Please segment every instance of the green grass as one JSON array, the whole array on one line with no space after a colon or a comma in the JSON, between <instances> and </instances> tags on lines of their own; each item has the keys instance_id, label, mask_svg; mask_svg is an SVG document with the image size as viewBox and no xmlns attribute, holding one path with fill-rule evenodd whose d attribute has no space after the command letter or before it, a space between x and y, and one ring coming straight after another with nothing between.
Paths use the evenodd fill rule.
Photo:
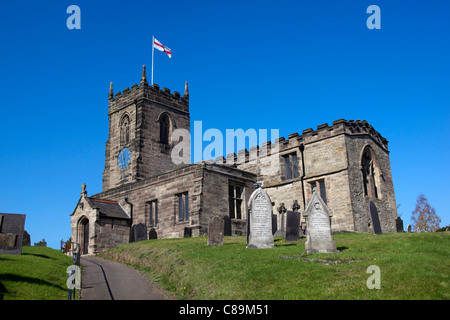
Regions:
<instances>
[{"instance_id":1,"label":"green grass","mask_svg":"<svg viewBox=\"0 0 450 320\"><path fill-rule=\"evenodd\" d=\"M73 264L72 258L65 255L58 250L45 247L36 247L22 247L22 255L0 255L0 294L3 294L5 300L63 300L68 298L68 289L66 285L66 281L68 277L66 271L69 266Z\"/></svg>"},{"instance_id":2,"label":"green grass","mask_svg":"<svg viewBox=\"0 0 450 320\"><path fill-rule=\"evenodd\" d=\"M280 238L275 238L275 249L246 249L245 237L225 237L224 245L219 247L207 247L207 238L170 239L150 240L124 245L105 252L100 256L127 264L139 270L176 299L351 299L450 299L450 231L440 233L394 233L378 235L368 234L338 234L334 236L338 248L341 252L337 254L323 254L303 255L305 238L292 242L286 242ZM366 282L371 275L365 272L370 265L379 266L381 273L381 289L368 290ZM304 257L316 259L323 259L341 262L333 265L303 260Z\"/></svg>"}]
</instances>

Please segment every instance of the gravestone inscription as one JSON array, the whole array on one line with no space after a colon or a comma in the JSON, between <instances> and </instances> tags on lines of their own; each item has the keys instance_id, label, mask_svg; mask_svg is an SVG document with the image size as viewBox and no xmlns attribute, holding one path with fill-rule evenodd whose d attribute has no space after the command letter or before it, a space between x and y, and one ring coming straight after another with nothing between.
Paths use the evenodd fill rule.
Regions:
<instances>
[{"instance_id":1,"label":"gravestone inscription","mask_svg":"<svg viewBox=\"0 0 450 320\"><path fill-rule=\"evenodd\" d=\"M214 216L209 220L208 227L208 246L218 246L223 245L224 235L224 227L225 223L224 219L222 219L216 216Z\"/></svg>"},{"instance_id":2,"label":"gravestone inscription","mask_svg":"<svg viewBox=\"0 0 450 320\"><path fill-rule=\"evenodd\" d=\"M336 253L340 252L336 249L336 245L331 233L331 220L332 214L314 187L312 196L306 207L304 214L303 214L306 219L307 226L306 227L306 235L307 239L305 244L306 254L315 253Z\"/></svg>"},{"instance_id":3,"label":"gravestone inscription","mask_svg":"<svg viewBox=\"0 0 450 320\"><path fill-rule=\"evenodd\" d=\"M248 203L249 213L248 222L247 248L274 248L274 243L272 231L272 203L266 191L260 187L253 192Z\"/></svg>"}]
</instances>

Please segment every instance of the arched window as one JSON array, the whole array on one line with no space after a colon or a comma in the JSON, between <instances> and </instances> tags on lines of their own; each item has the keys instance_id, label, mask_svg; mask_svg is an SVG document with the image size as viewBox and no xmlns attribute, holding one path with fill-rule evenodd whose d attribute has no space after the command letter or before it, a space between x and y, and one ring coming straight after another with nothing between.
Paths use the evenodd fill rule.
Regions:
<instances>
[{"instance_id":1,"label":"arched window","mask_svg":"<svg viewBox=\"0 0 450 320\"><path fill-rule=\"evenodd\" d=\"M166 114L162 114L159 121L160 123L160 142L164 144L169 144L169 140L170 124L170 120L168 115Z\"/></svg>"},{"instance_id":2,"label":"arched window","mask_svg":"<svg viewBox=\"0 0 450 320\"><path fill-rule=\"evenodd\" d=\"M125 145L129 144L130 140L130 123L129 118L126 114L122 119L120 125L120 143L121 145Z\"/></svg>"},{"instance_id":3,"label":"arched window","mask_svg":"<svg viewBox=\"0 0 450 320\"><path fill-rule=\"evenodd\" d=\"M379 198L379 192L377 184L377 179L376 175L378 174L378 168L376 167L376 163L373 152L369 146L366 146L363 152L361 160L361 167L363 180L364 192L364 196L369 196L375 198Z\"/></svg>"}]
</instances>

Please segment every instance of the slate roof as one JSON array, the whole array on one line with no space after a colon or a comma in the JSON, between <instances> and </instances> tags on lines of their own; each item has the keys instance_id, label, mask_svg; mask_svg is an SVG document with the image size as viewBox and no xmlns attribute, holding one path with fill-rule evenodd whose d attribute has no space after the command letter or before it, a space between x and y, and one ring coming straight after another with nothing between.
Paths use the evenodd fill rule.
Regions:
<instances>
[{"instance_id":1,"label":"slate roof","mask_svg":"<svg viewBox=\"0 0 450 320\"><path fill-rule=\"evenodd\" d=\"M89 198L92 203L95 207L99 209L100 216L103 217L113 218L120 219L125 219L129 220L131 218L130 217L123 208L117 201L103 199Z\"/></svg>"}]
</instances>

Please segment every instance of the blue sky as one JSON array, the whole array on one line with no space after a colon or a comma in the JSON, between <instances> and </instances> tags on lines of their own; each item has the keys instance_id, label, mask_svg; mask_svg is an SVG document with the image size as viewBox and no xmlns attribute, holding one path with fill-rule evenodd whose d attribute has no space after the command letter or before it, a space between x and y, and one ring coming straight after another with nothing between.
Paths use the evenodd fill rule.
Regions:
<instances>
[{"instance_id":1,"label":"blue sky","mask_svg":"<svg viewBox=\"0 0 450 320\"><path fill-rule=\"evenodd\" d=\"M139 82L143 63L150 72L152 35L172 50L172 60L160 52L155 52L154 82L173 91L183 92L185 80L189 82L191 121L203 121L203 129L279 129L282 137L342 118L366 120L389 141L391 165L397 204L406 229L418 195L423 192L442 220L441 226L450 225L449 187L450 89L450 2L445 0L411 1L352 0L336 1L210 1L27 1L3 3L0 9L1 50L0 57L1 124L0 129L0 212L26 214L26 227L33 243L45 238L51 247L59 248L59 241L70 237L70 218L80 194L83 181L91 195L101 191L105 143L108 138L108 88L112 80L116 92ZM81 30L69 30L66 25L68 5L77 4L81 10ZM366 25L368 5L379 5L381 12L381 30L369 30Z\"/></svg>"}]
</instances>

